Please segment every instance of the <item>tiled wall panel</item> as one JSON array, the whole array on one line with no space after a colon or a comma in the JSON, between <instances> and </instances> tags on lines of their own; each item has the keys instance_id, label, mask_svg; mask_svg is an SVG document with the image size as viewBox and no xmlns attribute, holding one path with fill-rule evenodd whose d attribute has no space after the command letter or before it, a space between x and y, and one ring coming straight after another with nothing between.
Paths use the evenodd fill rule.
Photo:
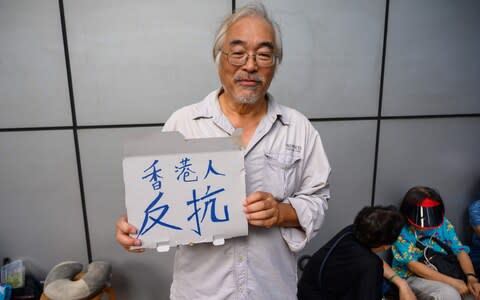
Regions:
<instances>
[{"instance_id":1,"label":"tiled wall panel","mask_svg":"<svg viewBox=\"0 0 480 300\"><path fill-rule=\"evenodd\" d=\"M39 279L43 278L52 267L58 263L67 260L75 260L84 263L88 262L85 234L72 132L68 131L31 131L29 132L0 132L0 228L0 257L21 258L25 260L28 271L32 271Z\"/></svg>"},{"instance_id":2,"label":"tiled wall panel","mask_svg":"<svg viewBox=\"0 0 480 300\"><path fill-rule=\"evenodd\" d=\"M0 128L62 126L67 126L72 124L63 44L58 1L50 0L43 1L27 0L17 1L7 0L0 2Z\"/></svg>"},{"instance_id":3,"label":"tiled wall panel","mask_svg":"<svg viewBox=\"0 0 480 300\"><path fill-rule=\"evenodd\" d=\"M150 123L158 123L165 122L167 118L176 108L199 100L210 91L219 87L215 65L211 56L211 49L215 30L218 20L231 11L231 2L216 0L202 1L123 1L96 0L80 1L66 0L65 6L72 72L79 125Z\"/></svg>"},{"instance_id":4,"label":"tiled wall panel","mask_svg":"<svg viewBox=\"0 0 480 300\"><path fill-rule=\"evenodd\" d=\"M480 9L480 2L475 0L457 2L446 0L430 0L424 1L406 0L404 1L391 1L386 59L383 110L383 115L415 115L480 113L480 107L480 41L478 30L480 23L478 16Z\"/></svg>"}]
</instances>

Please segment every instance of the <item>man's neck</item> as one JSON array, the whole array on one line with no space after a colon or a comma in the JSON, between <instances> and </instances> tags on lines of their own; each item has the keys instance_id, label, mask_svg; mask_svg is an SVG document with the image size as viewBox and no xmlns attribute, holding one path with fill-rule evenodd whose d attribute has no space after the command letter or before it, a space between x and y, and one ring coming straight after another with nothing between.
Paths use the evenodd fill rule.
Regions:
<instances>
[{"instance_id":1,"label":"man's neck","mask_svg":"<svg viewBox=\"0 0 480 300\"><path fill-rule=\"evenodd\" d=\"M231 99L224 92L218 96L221 110L229 120L234 128L243 128L242 139L242 144L246 147L253 136L258 125L267 112L268 104L265 97L260 98L258 101L252 104L243 104Z\"/></svg>"},{"instance_id":2,"label":"man's neck","mask_svg":"<svg viewBox=\"0 0 480 300\"><path fill-rule=\"evenodd\" d=\"M235 128L243 128L242 124L258 123L266 113L268 108L268 104L265 96L256 101L255 103L251 104L240 103L228 97L224 92L219 95L219 101L220 107L222 111L227 117Z\"/></svg>"}]
</instances>

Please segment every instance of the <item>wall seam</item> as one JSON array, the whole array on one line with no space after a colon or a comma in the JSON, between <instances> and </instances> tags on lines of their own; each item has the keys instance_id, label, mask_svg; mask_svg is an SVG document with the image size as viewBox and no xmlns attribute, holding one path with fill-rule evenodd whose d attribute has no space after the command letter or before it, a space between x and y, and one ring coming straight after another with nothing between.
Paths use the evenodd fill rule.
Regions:
<instances>
[{"instance_id":1,"label":"wall seam","mask_svg":"<svg viewBox=\"0 0 480 300\"><path fill-rule=\"evenodd\" d=\"M380 135L382 116L383 89L384 83L385 64L386 56L388 29L389 12L390 6L390 1L386 0L385 10L384 29L383 38L382 57L379 88L377 120L376 129L376 133L374 157L374 162L372 178L371 202L371 206L375 205L375 198L376 184L378 164L379 150L380 139Z\"/></svg>"},{"instance_id":2,"label":"wall seam","mask_svg":"<svg viewBox=\"0 0 480 300\"><path fill-rule=\"evenodd\" d=\"M87 251L88 261L92 263L92 258L90 238L85 196L83 179L81 162L80 149L78 137L78 132L74 97L72 76L70 63L68 42L63 0L59 0L59 7L60 13L62 34L64 50L67 75L68 87L72 120L72 125L71 129L73 133L75 151L79 184L83 218Z\"/></svg>"},{"instance_id":3,"label":"wall seam","mask_svg":"<svg viewBox=\"0 0 480 300\"><path fill-rule=\"evenodd\" d=\"M422 119L444 119L467 118L480 118L480 113L474 113L470 114L456 114L448 115L444 114L438 115L414 115L392 116L370 116L348 117L333 117L313 118L309 118L309 121L314 122L324 122L347 121L355 121L374 120L378 121L389 120L399 120ZM65 126L50 126L28 127L18 127L0 128L0 132L39 131L62 130L72 130L75 128L76 130L97 129L133 128L150 127L162 127L166 123L131 123L127 124L115 124L93 125L85 125Z\"/></svg>"}]
</instances>

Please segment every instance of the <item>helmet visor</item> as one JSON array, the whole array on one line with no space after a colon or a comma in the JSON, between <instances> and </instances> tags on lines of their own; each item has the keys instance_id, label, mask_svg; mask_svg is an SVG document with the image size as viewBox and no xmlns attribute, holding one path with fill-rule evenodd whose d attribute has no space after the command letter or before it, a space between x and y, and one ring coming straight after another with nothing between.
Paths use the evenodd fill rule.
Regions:
<instances>
[{"instance_id":1,"label":"helmet visor","mask_svg":"<svg viewBox=\"0 0 480 300\"><path fill-rule=\"evenodd\" d=\"M440 227L442 225L444 217L444 209L443 204L437 201L433 200L429 198L426 198L419 202L415 205L408 206L406 214L407 220L410 224L418 228L423 229L431 229Z\"/></svg>"}]
</instances>

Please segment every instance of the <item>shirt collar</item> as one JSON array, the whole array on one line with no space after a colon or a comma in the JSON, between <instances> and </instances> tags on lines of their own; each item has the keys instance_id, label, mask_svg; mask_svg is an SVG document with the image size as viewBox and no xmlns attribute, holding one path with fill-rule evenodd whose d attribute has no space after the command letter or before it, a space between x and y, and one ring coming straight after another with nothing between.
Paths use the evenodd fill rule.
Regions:
<instances>
[{"instance_id":1,"label":"shirt collar","mask_svg":"<svg viewBox=\"0 0 480 300\"><path fill-rule=\"evenodd\" d=\"M212 91L202 102L198 103L195 110L193 114L193 119L206 118L212 118L217 121L221 121L221 120L226 118L221 109L219 104L218 97L223 88L219 88L219 89ZM271 94L267 92L268 110L266 116L268 118L273 122L278 119L284 125L289 125L290 121L288 117L284 112L282 106L276 102L274 98Z\"/></svg>"}]
</instances>

